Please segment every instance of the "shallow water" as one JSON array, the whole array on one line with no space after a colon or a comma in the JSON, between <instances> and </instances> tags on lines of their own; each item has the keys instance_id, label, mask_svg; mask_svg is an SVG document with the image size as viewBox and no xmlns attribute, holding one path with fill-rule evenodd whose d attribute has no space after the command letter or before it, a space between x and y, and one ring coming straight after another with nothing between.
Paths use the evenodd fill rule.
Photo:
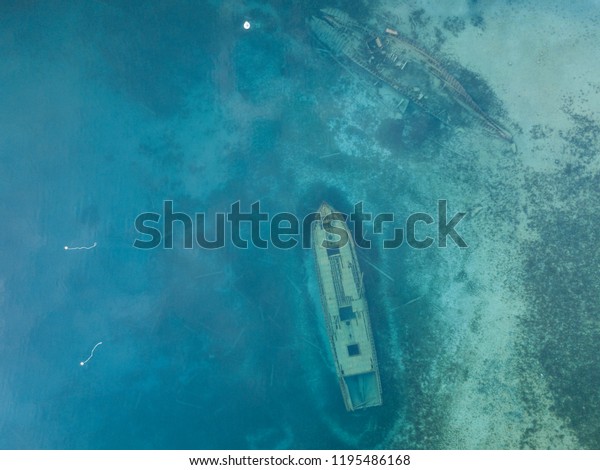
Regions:
<instances>
[{"instance_id":1,"label":"shallow water","mask_svg":"<svg viewBox=\"0 0 600 470\"><path fill-rule=\"evenodd\" d=\"M469 1L448 12L435 2L343 7L365 23L384 17L442 58L482 107L514 132L517 150L477 128L452 129L412 106L399 115L395 93L328 55L304 22L321 7L316 1L293 7L276 2L205 2L165 7L153 2L122 4L101 0L77 5L0 6L0 83L0 209L4 230L0 243L0 449L451 448L599 448L600 412L595 395L600 379L595 350L599 338L597 221L600 136L597 114L598 82L584 67L598 33L588 27L599 14L593 1L573 13L526 2L510 6L477 6ZM384 407L350 414L344 410L327 342L312 258L308 249L183 249L182 225L175 226L174 249L134 249L136 215L163 211L163 200L174 200L175 211L213 215L239 201L246 212L256 200L268 212L288 211L303 217L325 200L346 213L360 200L373 213L394 212L400 220L419 210L435 215L439 198L448 200L450 215L462 210L469 214L460 228L470 247L416 250L404 244L397 250L359 250L382 377ZM509 18L534 17L544 11L539 35L564 34L564 43L578 42L572 65L584 71L573 81L547 48L530 60L516 55L517 46L508 46L493 60L476 50L465 54L463 43L476 36L483 47L520 29ZM559 116L530 111L547 106L519 83L526 66L546 70L556 67L549 84ZM516 71L514 89L494 69L502 60Z\"/></svg>"}]
</instances>

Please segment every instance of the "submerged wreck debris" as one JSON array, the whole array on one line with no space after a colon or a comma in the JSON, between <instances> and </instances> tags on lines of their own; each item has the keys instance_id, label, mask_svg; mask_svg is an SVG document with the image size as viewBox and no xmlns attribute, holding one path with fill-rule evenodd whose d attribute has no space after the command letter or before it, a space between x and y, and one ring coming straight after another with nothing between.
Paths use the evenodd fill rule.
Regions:
<instances>
[{"instance_id":1,"label":"submerged wreck debris","mask_svg":"<svg viewBox=\"0 0 600 470\"><path fill-rule=\"evenodd\" d=\"M380 35L364 27L342 11L332 8L321 9L322 16L309 19L309 26L318 39L327 46L336 58L347 59L392 88L426 112L447 125L452 125L466 117L462 110L467 110L466 115L474 118L488 131L509 142L513 140L511 134L483 112L459 82L444 68L440 62L419 45L396 30L389 27Z\"/></svg>"}]
</instances>

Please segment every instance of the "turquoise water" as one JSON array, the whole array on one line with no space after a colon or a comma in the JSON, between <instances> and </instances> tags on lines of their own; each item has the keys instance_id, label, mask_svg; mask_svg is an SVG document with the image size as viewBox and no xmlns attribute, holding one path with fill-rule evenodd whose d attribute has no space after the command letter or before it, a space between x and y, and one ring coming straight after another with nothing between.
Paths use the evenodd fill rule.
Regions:
<instances>
[{"instance_id":1,"label":"turquoise water","mask_svg":"<svg viewBox=\"0 0 600 470\"><path fill-rule=\"evenodd\" d=\"M111 6L109 2L90 2L85 6L3 7L3 52L10 60L3 66L2 139L3 218L8 222L2 244L4 313L2 324L2 431L0 440L2 448L175 448L344 447L317 418L328 407L352 427L361 426L345 415L334 376L301 338L311 335L321 340L316 307L307 300L303 252L275 253L225 249L214 252L174 250L139 251L131 247L136 237L133 222L138 213L160 209L164 199L174 199L177 209L204 213L226 208L239 198L246 205L258 198L273 209L296 210L300 204L313 208L326 191L307 199L304 191L289 193L292 178L279 162L284 145L304 145L303 129L317 129L318 121L301 121L315 105L280 100L278 86L298 87L310 73L289 50L281 23L293 21L288 33L299 43L306 11L253 10L241 5L189 4L172 7L141 4ZM238 92L241 107L254 115L239 123L234 109L224 109L223 101ZM257 20L256 30L245 34L241 26L246 15ZM63 246L90 246L96 241L96 249L65 252ZM100 340L92 359L83 367L78 366ZM299 323L306 324L307 331L299 334ZM298 125L297 136L287 136Z\"/></svg>"},{"instance_id":2,"label":"turquoise water","mask_svg":"<svg viewBox=\"0 0 600 470\"><path fill-rule=\"evenodd\" d=\"M399 119L394 102L372 79L347 70L331 58L310 33L305 21L321 7L317 2L116 2L101 0L71 4L3 4L0 8L0 202L4 233L0 241L0 449L25 449L421 448L473 447L468 441L452 441L450 388L479 372L460 346L481 334L481 326L471 314L482 305L452 314L438 304L446 287L458 285L468 295L485 297L484 280L461 264L477 258L496 222L517 220L517 183L535 196L558 184L569 198L569 184L556 173L512 181L524 158L502 142L487 143L485 164L480 165L477 148L453 145L450 131L413 106ZM328 350L311 256L306 250L183 249L181 231L175 233L175 249L137 250L134 220L140 212L161 212L164 200L173 200L177 211L216 213L239 200L246 211L258 199L265 210L309 214L324 200L346 213L361 199L374 211L435 211L438 199L449 199L452 213L477 207L476 197L494 199L498 205L484 213L485 227L464 226L472 250L418 251L405 246L388 253L377 247L361 253L383 381L384 407L353 414L345 412ZM516 347L545 374L554 414L572 424L565 433L580 440L527 439L542 431L533 427L517 443L493 436L481 447L597 447L600 440L599 427L583 419L581 406L597 418L599 406L590 398L599 378L597 362L586 358L584 376L555 352L565 320L543 282L560 274L535 260L540 255L559 265L563 233L550 231L540 246L524 240L528 304ZM598 334L597 308L582 290L582 283L597 286L594 259L580 257L575 246L569 265L586 266L566 277L574 290L559 291L567 306L572 295L580 302L575 314L582 329L568 329L569 354L591 357ZM515 424L526 414L547 413L528 403L530 363L506 366L518 379L509 387L517 404L501 417ZM451 60L448 68L468 84L478 102L514 123L488 83ZM579 187L597 203L598 194L589 157L581 157ZM529 214L537 228L547 221L541 202L531 196ZM469 28L488 17L485 8L461 11ZM366 21L371 11L359 3L342 7ZM597 135L588 129L588 142L569 144L595 152ZM480 382L482 396L495 393L494 382L488 377ZM443 35L461 34L456 21L449 21ZM596 246L589 237L574 243ZM582 208L582 220L595 223ZM555 172L575 170L562 164ZM422 31L419 39L434 47ZM557 225L569 218L558 213Z\"/></svg>"}]
</instances>

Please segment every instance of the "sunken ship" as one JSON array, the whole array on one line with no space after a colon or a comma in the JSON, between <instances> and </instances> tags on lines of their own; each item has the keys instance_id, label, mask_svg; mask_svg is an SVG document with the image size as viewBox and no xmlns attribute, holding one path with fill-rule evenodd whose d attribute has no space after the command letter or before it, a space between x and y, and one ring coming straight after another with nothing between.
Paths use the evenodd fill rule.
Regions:
<instances>
[{"instance_id":1,"label":"sunken ship","mask_svg":"<svg viewBox=\"0 0 600 470\"><path fill-rule=\"evenodd\" d=\"M513 140L512 135L486 114L472 98L458 80L451 75L438 60L418 44L395 29L388 27L380 33L368 29L343 12L333 8L321 9L321 15L312 17L309 21L309 26L315 35L329 50L337 61L349 61L395 90L405 99L410 101L427 113L447 125L454 126L466 121L473 120L477 122L486 130L496 136L509 142Z\"/></svg>"},{"instance_id":2,"label":"sunken ship","mask_svg":"<svg viewBox=\"0 0 600 470\"><path fill-rule=\"evenodd\" d=\"M327 330L340 388L346 409L350 411L382 405L382 397L380 377L361 271L357 259L354 241L350 232L340 213L336 213L325 201L319 208L320 219L313 224L312 236L322 304Z\"/></svg>"}]
</instances>

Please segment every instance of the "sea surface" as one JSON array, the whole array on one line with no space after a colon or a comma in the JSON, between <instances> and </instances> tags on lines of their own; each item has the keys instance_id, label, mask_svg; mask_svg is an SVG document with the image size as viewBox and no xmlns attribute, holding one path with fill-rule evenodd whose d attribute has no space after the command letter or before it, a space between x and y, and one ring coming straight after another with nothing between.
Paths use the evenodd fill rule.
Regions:
<instances>
[{"instance_id":1,"label":"sea surface","mask_svg":"<svg viewBox=\"0 0 600 470\"><path fill-rule=\"evenodd\" d=\"M589 58L596 54L598 2L583 2L573 12L555 2L485 2L385 2L179 1L175 2L94 0L83 2L1 2L0 11L0 449L185 449L600 448L599 281L598 220L600 169L599 81ZM311 250L226 246L219 249L185 248L183 222L161 232L163 239L172 235L174 248L135 249L137 216L148 212L164 216L164 201L172 201L176 212L206 214L208 238L213 239L216 213L226 213L237 200L246 213L257 200L263 212L289 212L301 220L325 200L348 214L359 201L372 213L393 212L401 224L411 213L424 212L438 218L438 200L448 200L448 218L461 211L467 214L459 229L469 247L398 248L386 251L368 223L374 247L359 250L382 378L384 406L353 413L345 411L330 355ZM411 103L402 114L396 92L335 56L311 33L307 20L325 6L339 7L369 27L394 26L439 58L486 112L512 132L515 142L507 143L471 123L459 129L443 125ZM524 42L526 29L538 31L535 51ZM565 50L573 51L569 65L561 61ZM422 224L419 234L437 236ZM539 23L521 24L543 13ZM544 48L557 35L563 42ZM498 49L498 36L509 39Z\"/></svg>"}]
</instances>

